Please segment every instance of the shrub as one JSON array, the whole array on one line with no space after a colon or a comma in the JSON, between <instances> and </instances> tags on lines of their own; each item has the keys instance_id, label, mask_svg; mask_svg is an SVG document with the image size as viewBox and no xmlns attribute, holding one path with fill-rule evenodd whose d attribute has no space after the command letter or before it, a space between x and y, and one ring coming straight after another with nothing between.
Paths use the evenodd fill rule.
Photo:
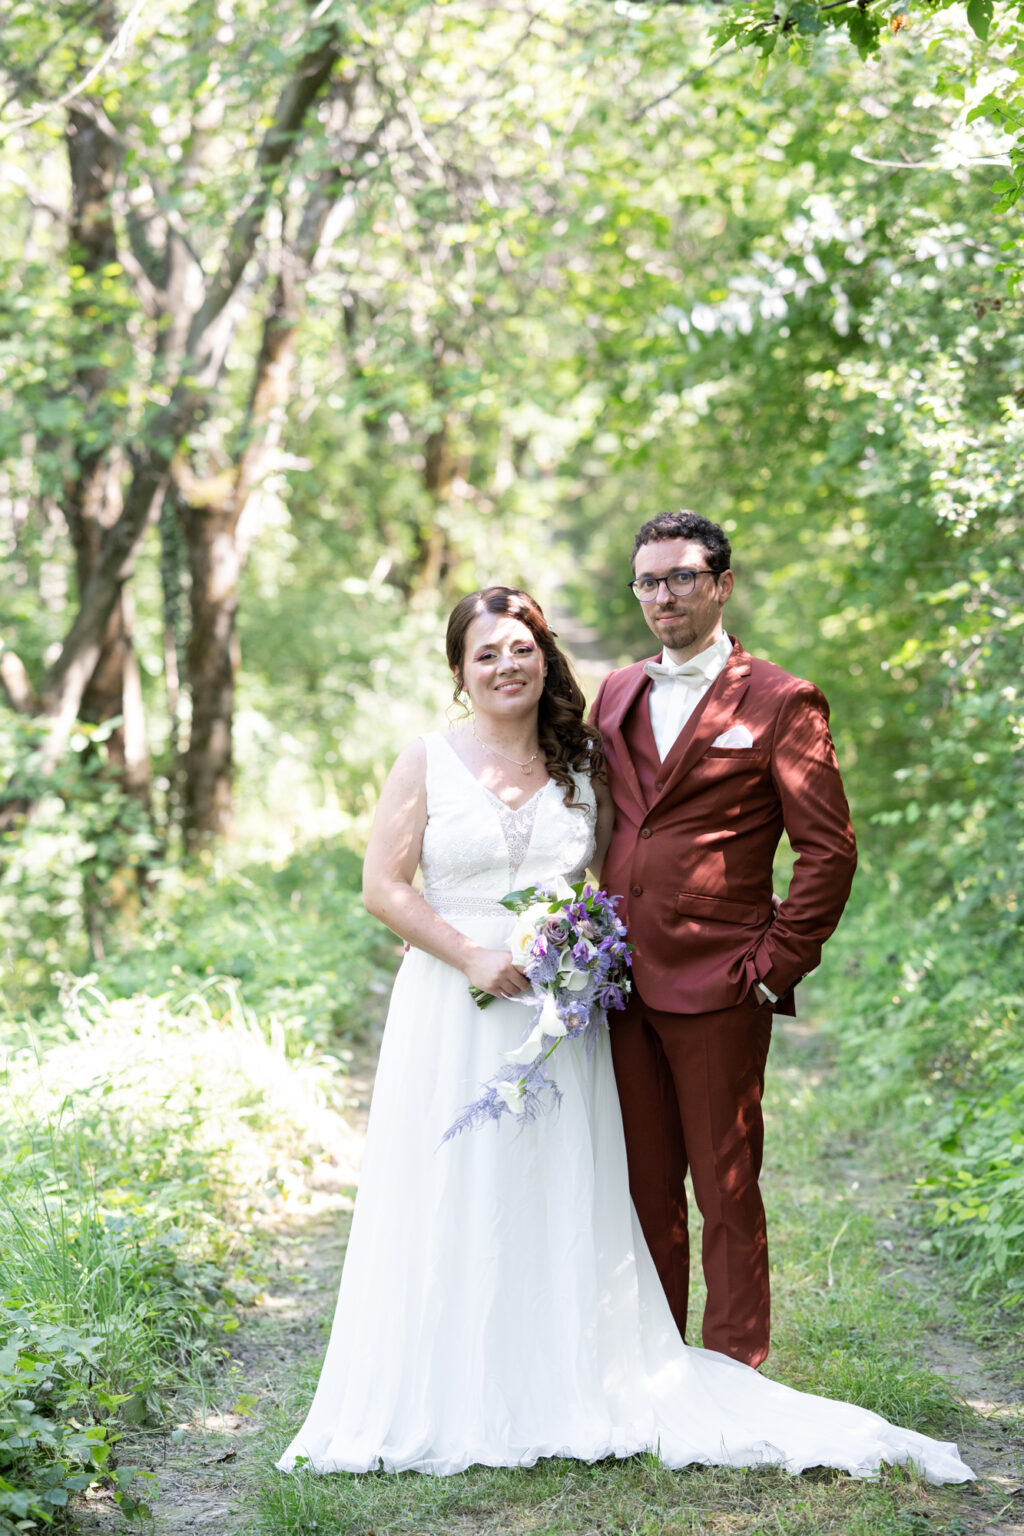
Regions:
<instances>
[{"instance_id":1,"label":"shrub","mask_svg":"<svg viewBox=\"0 0 1024 1536\"><path fill-rule=\"evenodd\" d=\"M868 860L854 907L832 943L828 969L829 1027L839 1040L839 1070L849 1078L854 1115L897 1115L914 1141L914 1154L920 1173L913 1186L934 1248L970 1268L972 1291L988 1290L1003 1303L1019 1302L1024 1291L1024 1099L1019 1033L1024 987L1024 955L1019 942L1019 914L1004 864L981 848L968 857L947 840L948 879L934 859L929 879L909 845L897 851L884 868Z\"/></svg>"},{"instance_id":2,"label":"shrub","mask_svg":"<svg viewBox=\"0 0 1024 1536\"><path fill-rule=\"evenodd\" d=\"M301 1051L314 1044L336 1047L365 1040L377 1021L380 1007L373 1000L384 996L397 943L364 911L360 893L361 861L350 849L318 844L295 855L282 868L196 869L168 878L167 888L150 903L133 930L126 929L94 975L105 994L122 997L143 993L168 994L176 1006L193 993L207 994L223 978L260 1017L275 1019L290 1045Z\"/></svg>"}]
</instances>

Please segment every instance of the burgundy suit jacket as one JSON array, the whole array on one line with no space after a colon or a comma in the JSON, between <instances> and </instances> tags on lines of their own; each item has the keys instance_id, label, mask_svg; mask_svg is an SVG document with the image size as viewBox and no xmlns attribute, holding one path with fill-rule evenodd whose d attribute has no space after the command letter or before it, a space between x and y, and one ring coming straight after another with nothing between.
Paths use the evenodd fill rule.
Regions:
<instances>
[{"instance_id":1,"label":"burgundy suit jacket","mask_svg":"<svg viewBox=\"0 0 1024 1536\"><path fill-rule=\"evenodd\" d=\"M855 841L828 724L828 706L818 688L752 656L735 641L729 659L663 762L658 759L649 722L648 682L642 661L608 675L600 689L590 717L602 734L616 816L601 885L621 898L617 909L630 930L635 984L642 998L656 1010L685 1014L715 1011L737 1005L759 980L781 999L777 1011L792 1012L791 989L819 962L822 946L837 925L850 891L856 863ZM789 893L773 913L771 866L784 828L797 855ZM714 740L736 725L745 725L753 740L751 748L716 746Z\"/></svg>"}]
</instances>

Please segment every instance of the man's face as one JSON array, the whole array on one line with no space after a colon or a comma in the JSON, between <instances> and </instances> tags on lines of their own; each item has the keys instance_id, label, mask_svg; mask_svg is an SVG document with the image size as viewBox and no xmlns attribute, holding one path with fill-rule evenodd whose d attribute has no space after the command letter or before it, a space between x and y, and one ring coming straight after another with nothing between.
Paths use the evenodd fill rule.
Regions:
<instances>
[{"instance_id":1,"label":"man's face","mask_svg":"<svg viewBox=\"0 0 1024 1536\"><path fill-rule=\"evenodd\" d=\"M674 662L681 663L700 653L715 641L721 632L722 609L733 589L732 571L725 571L716 578L709 574L698 575L693 593L687 598L676 597L662 584L655 600L641 605L648 626ZM706 572L708 568L708 551L701 542L682 539L670 539L644 544L636 554L635 576L664 577L675 571L685 570Z\"/></svg>"}]
</instances>

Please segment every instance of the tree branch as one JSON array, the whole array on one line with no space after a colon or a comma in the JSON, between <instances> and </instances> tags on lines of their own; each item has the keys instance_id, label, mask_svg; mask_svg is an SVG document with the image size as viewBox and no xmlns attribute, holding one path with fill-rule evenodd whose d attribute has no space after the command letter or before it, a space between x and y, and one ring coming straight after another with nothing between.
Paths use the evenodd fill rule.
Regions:
<instances>
[{"instance_id":1,"label":"tree branch","mask_svg":"<svg viewBox=\"0 0 1024 1536\"><path fill-rule=\"evenodd\" d=\"M638 122L648 113L673 97L700 78L724 58L738 51L734 41L724 45L713 54L704 65L692 70L672 87L632 113L627 120L630 124ZM841 0L845 4L849 0Z\"/></svg>"},{"instance_id":2,"label":"tree branch","mask_svg":"<svg viewBox=\"0 0 1024 1536\"><path fill-rule=\"evenodd\" d=\"M272 196L274 175L291 152L308 110L324 85L340 55L339 28L332 24L317 43L304 54L280 98L274 120L264 138L257 156L256 173L258 184L232 229L220 267L208 287L206 299L193 320L186 350L202 369L205 336L237 287L254 249L257 237Z\"/></svg>"},{"instance_id":3,"label":"tree branch","mask_svg":"<svg viewBox=\"0 0 1024 1536\"><path fill-rule=\"evenodd\" d=\"M70 25L54 37L32 64L23 68L7 64L6 73L23 87L30 84L40 96L44 94L39 73L47 58L57 49L100 8L107 4L109 0L91 0L82 13L72 19ZM0 103L0 114L18 99L19 91L18 87ZM0 27L6 18L0 17ZM50 101L49 106L56 105Z\"/></svg>"},{"instance_id":4,"label":"tree branch","mask_svg":"<svg viewBox=\"0 0 1024 1536\"><path fill-rule=\"evenodd\" d=\"M35 715L39 713L40 703L23 664L14 651L5 648L0 655L0 685L10 707L20 714Z\"/></svg>"},{"instance_id":5,"label":"tree branch","mask_svg":"<svg viewBox=\"0 0 1024 1536\"><path fill-rule=\"evenodd\" d=\"M86 91L103 70L114 55L123 51L130 43L132 32L140 19L148 0L136 0L134 4L112 40L80 81L56 98L18 119L6 124L0 124L0 139L12 132L40 121L54 111L68 104Z\"/></svg>"}]
</instances>

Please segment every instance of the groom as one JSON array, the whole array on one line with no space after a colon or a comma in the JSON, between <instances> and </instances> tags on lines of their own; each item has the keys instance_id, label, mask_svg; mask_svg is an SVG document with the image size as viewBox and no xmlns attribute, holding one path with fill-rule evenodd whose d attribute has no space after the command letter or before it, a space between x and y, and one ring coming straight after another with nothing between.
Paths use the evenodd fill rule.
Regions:
<instances>
[{"instance_id":1,"label":"groom","mask_svg":"<svg viewBox=\"0 0 1024 1536\"><path fill-rule=\"evenodd\" d=\"M853 834L830 733L827 702L817 688L748 653L722 630L722 611L734 588L729 541L720 527L690 511L660 514L641 527L634 542L632 589L662 652L607 676L590 717L603 736L616 819L601 884L616 894L633 943L633 992L627 1012L613 1023L611 1041L625 1129L632 1198L680 1332L685 1337L689 1273L686 1171L704 1219L702 1258L708 1293L703 1323L703 1344L754 1367L769 1349L769 1280L765 1214L758 1185L763 1143L761 1100L773 1012L793 1014L792 989L816 965L849 895L857 858ZM772 895L772 862L783 829L798 856L788 894L780 906Z\"/></svg>"}]
</instances>

